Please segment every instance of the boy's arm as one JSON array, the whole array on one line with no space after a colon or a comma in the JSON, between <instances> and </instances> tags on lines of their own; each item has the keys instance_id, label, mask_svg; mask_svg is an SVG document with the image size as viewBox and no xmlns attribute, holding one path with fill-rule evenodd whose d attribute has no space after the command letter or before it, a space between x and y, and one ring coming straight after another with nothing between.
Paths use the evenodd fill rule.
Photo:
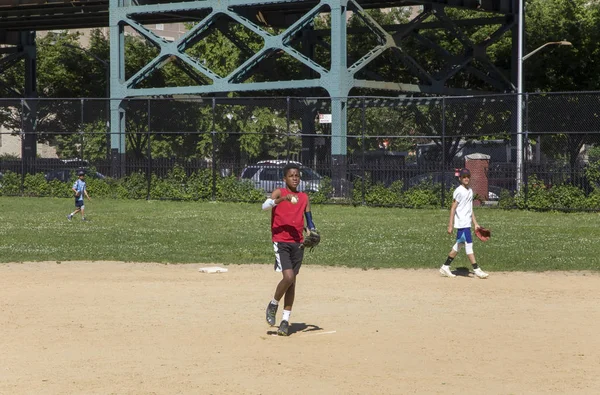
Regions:
<instances>
[{"instance_id":1,"label":"boy's arm","mask_svg":"<svg viewBox=\"0 0 600 395\"><path fill-rule=\"evenodd\" d=\"M450 212L449 222L447 232L450 234L452 234L453 230L453 222L455 214L455 213L458 203L456 200L453 200L453 201Z\"/></svg>"},{"instance_id":2,"label":"boy's arm","mask_svg":"<svg viewBox=\"0 0 600 395\"><path fill-rule=\"evenodd\" d=\"M282 198L280 189L278 188L273 191L270 198L267 198L263 204L262 203L262 208L263 210L267 210L271 209L282 202L288 200L286 201L291 201L292 196L296 196L293 194L289 194L285 196L283 196Z\"/></svg>"},{"instance_id":3,"label":"boy's arm","mask_svg":"<svg viewBox=\"0 0 600 395\"><path fill-rule=\"evenodd\" d=\"M472 213L472 222L475 227L475 229L479 228L480 226L477 221L475 215L474 210Z\"/></svg>"},{"instance_id":4,"label":"boy's arm","mask_svg":"<svg viewBox=\"0 0 600 395\"><path fill-rule=\"evenodd\" d=\"M87 191L87 188L86 190L85 188L84 193L88 200L92 200L91 199Z\"/></svg>"},{"instance_id":5,"label":"boy's arm","mask_svg":"<svg viewBox=\"0 0 600 395\"><path fill-rule=\"evenodd\" d=\"M307 203L305 211L305 216L307 224L308 229L316 229L316 227L312 219L312 216L310 204L310 200L307 194Z\"/></svg>"}]
</instances>

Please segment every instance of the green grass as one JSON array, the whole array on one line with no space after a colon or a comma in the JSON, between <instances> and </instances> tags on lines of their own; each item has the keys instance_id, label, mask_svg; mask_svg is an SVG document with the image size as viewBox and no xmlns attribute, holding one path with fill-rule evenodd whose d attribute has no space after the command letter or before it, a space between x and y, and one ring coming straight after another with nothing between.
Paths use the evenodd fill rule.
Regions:
<instances>
[{"instance_id":1,"label":"green grass","mask_svg":"<svg viewBox=\"0 0 600 395\"><path fill-rule=\"evenodd\" d=\"M65 217L73 208L72 199L40 198L2 198L0 202L0 262L90 260L178 263L219 263L228 264L257 263L272 264L274 259L270 239L270 213L261 211L259 204L212 203L111 200L86 201L87 216L91 221L84 224L78 216L70 223ZM305 263L366 268L436 268L443 262L454 241L446 232L449 210L419 210L315 205L312 213L322 236L321 246L305 254ZM475 254L483 269L491 271L600 270L599 214L579 213L541 213L475 208L479 223L492 229L493 237L488 243L475 242ZM467 260L462 250L455 266L467 266Z\"/></svg>"}]
</instances>

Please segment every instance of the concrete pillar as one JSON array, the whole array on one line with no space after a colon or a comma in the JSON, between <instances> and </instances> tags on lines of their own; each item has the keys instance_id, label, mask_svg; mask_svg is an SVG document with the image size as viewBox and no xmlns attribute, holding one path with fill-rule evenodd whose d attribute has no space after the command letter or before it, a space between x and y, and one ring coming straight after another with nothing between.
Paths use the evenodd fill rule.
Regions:
<instances>
[{"instance_id":1,"label":"concrete pillar","mask_svg":"<svg viewBox=\"0 0 600 395\"><path fill-rule=\"evenodd\" d=\"M465 167L470 170L471 176L471 180L470 182L474 195L478 195L484 201L488 200L489 187L488 172L490 157L489 155L474 153L469 155L465 156ZM473 205L480 206L480 200L475 200Z\"/></svg>"}]
</instances>

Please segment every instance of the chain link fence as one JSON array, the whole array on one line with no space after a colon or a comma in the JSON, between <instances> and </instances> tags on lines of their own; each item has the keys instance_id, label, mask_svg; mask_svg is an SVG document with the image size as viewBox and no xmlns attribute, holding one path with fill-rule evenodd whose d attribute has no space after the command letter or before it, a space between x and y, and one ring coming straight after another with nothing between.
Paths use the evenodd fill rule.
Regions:
<instances>
[{"instance_id":1,"label":"chain link fence","mask_svg":"<svg viewBox=\"0 0 600 395\"><path fill-rule=\"evenodd\" d=\"M283 185L281 172L284 162L293 161L301 163L303 179L301 188L312 193L317 202L414 207L431 206L448 207L453 189L457 186L456 168L467 167L474 169L473 182L479 204L509 208L573 210L599 210L600 203L600 92L572 92L528 94L523 95L522 135L517 134L517 96L513 94L487 96L398 98L380 97L351 97L342 99L346 108L347 130L345 134L332 122L332 101L328 98L296 97L153 99L119 99L125 124L121 135L111 135L109 101L97 99L0 99L0 194L5 195L48 196L68 194L62 186L71 183L75 170L86 169L91 184L107 196L160 199L206 199L254 201ZM520 138L523 144L522 163L518 163L517 147Z\"/></svg>"}]
</instances>

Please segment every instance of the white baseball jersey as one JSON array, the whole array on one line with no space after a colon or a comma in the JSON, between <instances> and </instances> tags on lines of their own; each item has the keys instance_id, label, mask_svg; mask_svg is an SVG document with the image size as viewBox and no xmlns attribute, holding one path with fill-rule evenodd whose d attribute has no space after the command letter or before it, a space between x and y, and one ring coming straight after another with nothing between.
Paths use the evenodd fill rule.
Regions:
<instances>
[{"instance_id":1,"label":"white baseball jersey","mask_svg":"<svg viewBox=\"0 0 600 395\"><path fill-rule=\"evenodd\" d=\"M459 229L464 228L470 228L472 220L472 210L473 192L471 188L466 188L462 185L458 186L453 193L453 198L458 204L456 208L454 219L454 227Z\"/></svg>"}]
</instances>

